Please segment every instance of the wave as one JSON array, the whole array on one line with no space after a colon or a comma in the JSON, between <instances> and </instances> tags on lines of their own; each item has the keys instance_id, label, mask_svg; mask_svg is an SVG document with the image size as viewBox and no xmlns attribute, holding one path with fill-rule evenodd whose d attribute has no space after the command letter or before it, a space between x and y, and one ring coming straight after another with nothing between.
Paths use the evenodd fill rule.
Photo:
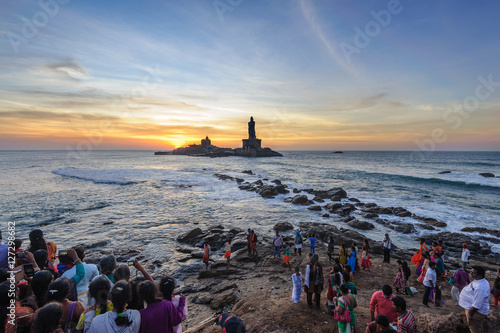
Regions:
<instances>
[{"instance_id":1,"label":"wave","mask_svg":"<svg viewBox=\"0 0 500 333\"><path fill-rule=\"evenodd\" d=\"M91 181L97 184L107 184L128 185L135 184L138 182L125 179L126 178L119 174L119 170L115 170L113 169L105 170L80 169L72 167L64 167L53 170L52 173L62 176L67 177L74 178Z\"/></svg>"},{"instance_id":2,"label":"wave","mask_svg":"<svg viewBox=\"0 0 500 333\"><path fill-rule=\"evenodd\" d=\"M362 172L371 175L376 175L393 177L411 181L422 182L433 184L442 184L458 186L462 186L470 188L484 188L482 187L500 188L500 179L496 178L485 178L481 176L467 175L452 175L445 178L441 178L432 176L424 175L416 175L394 174L374 172ZM449 178L454 177L454 180Z\"/></svg>"}]
</instances>

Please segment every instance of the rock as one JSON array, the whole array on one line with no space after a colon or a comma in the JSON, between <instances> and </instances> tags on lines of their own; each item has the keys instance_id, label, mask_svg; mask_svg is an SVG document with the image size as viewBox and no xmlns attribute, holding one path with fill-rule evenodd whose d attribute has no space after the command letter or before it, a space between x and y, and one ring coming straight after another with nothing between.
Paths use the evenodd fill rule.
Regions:
<instances>
[{"instance_id":1,"label":"rock","mask_svg":"<svg viewBox=\"0 0 500 333\"><path fill-rule=\"evenodd\" d=\"M341 208L342 206L342 204L338 203L330 203L325 206L326 209L331 211L337 209Z\"/></svg>"},{"instance_id":2,"label":"rock","mask_svg":"<svg viewBox=\"0 0 500 333\"><path fill-rule=\"evenodd\" d=\"M347 194L346 191L341 188L334 188L329 190L328 189L328 193L332 196L338 195L339 196L342 198L347 198Z\"/></svg>"},{"instance_id":3,"label":"rock","mask_svg":"<svg viewBox=\"0 0 500 333\"><path fill-rule=\"evenodd\" d=\"M244 181L244 179L240 178L235 178L236 182L239 184L243 183Z\"/></svg>"},{"instance_id":4,"label":"rock","mask_svg":"<svg viewBox=\"0 0 500 333\"><path fill-rule=\"evenodd\" d=\"M392 209L387 207L382 207L378 206L372 207L374 206L367 207L367 205L365 205L361 210L364 212L370 213L381 214L393 214Z\"/></svg>"},{"instance_id":5,"label":"rock","mask_svg":"<svg viewBox=\"0 0 500 333\"><path fill-rule=\"evenodd\" d=\"M364 207L367 208L377 207L378 206L374 203L365 203Z\"/></svg>"},{"instance_id":6,"label":"rock","mask_svg":"<svg viewBox=\"0 0 500 333\"><path fill-rule=\"evenodd\" d=\"M310 206L307 208L308 210L317 211L321 211L322 209L322 207L318 205L314 205L316 206Z\"/></svg>"},{"instance_id":7,"label":"rock","mask_svg":"<svg viewBox=\"0 0 500 333\"><path fill-rule=\"evenodd\" d=\"M229 233L236 234L234 235L244 232L242 229L237 228L233 228L229 230Z\"/></svg>"},{"instance_id":8,"label":"rock","mask_svg":"<svg viewBox=\"0 0 500 333\"><path fill-rule=\"evenodd\" d=\"M105 246L110 243L110 240L104 240L102 241L101 241L94 243L91 244L86 246L84 246L88 249L99 247Z\"/></svg>"},{"instance_id":9,"label":"rock","mask_svg":"<svg viewBox=\"0 0 500 333\"><path fill-rule=\"evenodd\" d=\"M217 295L210 303L210 307L215 310L220 309L227 305L233 304L237 299L237 294L232 290L227 290Z\"/></svg>"},{"instance_id":10,"label":"rock","mask_svg":"<svg viewBox=\"0 0 500 333\"><path fill-rule=\"evenodd\" d=\"M298 195L294 197L292 201L293 204L303 204L301 205L307 204L309 200L307 196L305 195Z\"/></svg>"},{"instance_id":11,"label":"rock","mask_svg":"<svg viewBox=\"0 0 500 333\"><path fill-rule=\"evenodd\" d=\"M491 173L480 173L479 175L484 177L489 178L495 177L495 175Z\"/></svg>"},{"instance_id":12,"label":"rock","mask_svg":"<svg viewBox=\"0 0 500 333\"><path fill-rule=\"evenodd\" d=\"M364 221L360 221L355 219L347 223L350 227L356 228L362 230L369 230L374 228L374 226L372 223Z\"/></svg>"},{"instance_id":13,"label":"rock","mask_svg":"<svg viewBox=\"0 0 500 333\"><path fill-rule=\"evenodd\" d=\"M315 196L312 200L316 202L323 203L324 201L321 197L317 196Z\"/></svg>"},{"instance_id":14,"label":"rock","mask_svg":"<svg viewBox=\"0 0 500 333\"><path fill-rule=\"evenodd\" d=\"M211 294L207 293L201 293L194 296L194 297L190 299L191 302L195 304L210 304L213 298Z\"/></svg>"},{"instance_id":15,"label":"rock","mask_svg":"<svg viewBox=\"0 0 500 333\"><path fill-rule=\"evenodd\" d=\"M342 198L340 197L342 196L336 195L333 196L329 199L332 201L341 201Z\"/></svg>"},{"instance_id":16,"label":"rock","mask_svg":"<svg viewBox=\"0 0 500 333\"><path fill-rule=\"evenodd\" d=\"M448 174L452 172L450 171L442 171L437 174Z\"/></svg>"},{"instance_id":17,"label":"rock","mask_svg":"<svg viewBox=\"0 0 500 333\"><path fill-rule=\"evenodd\" d=\"M412 216L412 213L409 211L401 207L397 207L393 209L393 212L396 216L401 217L408 217Z\"/></svg>"},{"instance_id":18,"label":"rock","mask_svg":"<svg viewBox=\"0 0 500 333\"><path fill-rule=\"evenodd\" d=\"M242 171L242 173L251 175L255 174L250 170L246 170Z\"/></svg>"},{"instance_id":19,"label":"rock","mask_svg":"<svg viewBox=\"0 0 500 333\"><path fill-rule=\"evenodd\" d=\"M465 314L462 310L461 312L448 314L449 315L438 315L427 313L425 313L417 317L417 326L420 332L431 332L448 333L465 332L469 332L466 319Z\"/></svg>"},{"instance_id":20,"label":"rock","mask_svg":"<svg viewBox=\"0 0 500 333\"><path fill-rule=\"evenodd\" d=\"M300 193L300 190L296 188L294 188L293 191L293 193Z\"/></svg>"},{"instance_id":21,"label":"rock","mask_svg":"<svg viewBox=\"0 0 500 333\"><path fill-rule=\"evenodd\" d=\"M237 271L233 269L226 270L226 269L221 270L217 270L211 269L213 270L200 270L198 273L198 277L199 279L208 278L212 278L221 276L225 276L232 275L237 273Z\"/></svg>"},{"instance_id":22,"label":"rock","mask_svg":"<svg viewBox=\"0 0 500 333\"><path fill-rule=\"evenodd\" d=\"M175 251L182 253L189 254L194 250L186 247L179 247L175 249L177 250Z\"/></svg>"},{"instance_id":23,"label":"rock","mask_svg":"<svg viewBox=\"0 0 500 333\"><path fill-rule=\"evenodd\" d=\"M409 223L398 223L397 225L396 223L392 229L398 232L405 233L405 234L414 233L416 232L414 225Z\"/></svg>"},{"instance_id":24,"label":"rock","mask_svg":"<svg viewBox=\"0 0 500 333\"><path fill-rule=\"evenodd\" d=\"M326 213L321 216L323 217L330 217L330 214Z\"/></svg>"},{"instance_id":25,"label":"rock","mask_svg":"<svg viewBox=\"0 0 500 333\"><path fill-rule=\"evenodd\" d=\"M278 185L281 185L282 183L280 180L276 179L272 181L270 181Z\"/></svg>"},{"instance_id":26,"label":"rock","mask_svg":"<svg viewBox=\"0 0 500 333\"><path fill-rule=\"evenodd\" d=\"M432 226L437 227L446 227L447 225L445 222L439 221L433 218L428 218L415 215L411 216L416 219L420 220Z\"/></svg>"},{"instance_id":27,"label":"rock","mask_svg":"<svg viewBox=\"0 0 500 333\"><path fill-rule=\"evenodd\" d=\"M283 201L287 203L291 203L293 200L293 198L292 197L288 197L283 200Z\"/></svg>"},{"instance_id":28,"label":"rock","mask_svg":"<svg viewBox=\"0 0 500 333\"><path fill-rule=\"evenodd\" d=\"M375 213L368 213L363 216L366 218L372 218L379 217L379 215Z\"/></svg>"},{"instance_id":29,"label":"rock","mask_svg":"<svg viewBox=\"0 0 500 333\"><path fill-rule=\"evenodd\" d=\"M436 230L435 228L430 225L424 224L415 224L419 227L426 230Z\"/></svg>"},{"instance_id":30,"label":"rock","mask_svg":"<svg viewBox=\"0 0 500 333\"><path fill-rule=\"evenodd\" d=\"M262 179L261 181L260 179L252 183L253 184L259 186L263 186L264 185L262 181Z\"/></svg>"},{"instance_id":31,"label":"rock","mask_svg":"<svg viewBox=\"0 0 500 333\"><path fill-rule=\"evenodd\" d=\"M500 238L500 230L492 230L480 227L467 227L462 229L461 230L461 231L466 232L474 232L491 234L492 235Z\"/></svg>"},{"instance_id":32,"label":"rock","mask_svg":"<svg viewBox=\"0 0 500 333\"><path fill-rule=\"evenodd\" d=\"M257 191L262 197L267 198L274 198L274 196L278 195L278 193L274 186L269 185L265 185L258 191Z\"/></svg>"},{"instance_id":33,"label":"rock","mask_svg":"<svg viewBox=\"0 0 500 333\"><path fill-rule=\"evenodd\" d=\"M349 198L348 200L352 202L360 203L360 200L356 198Z\"/></svg>"},{"instance_id":34,"label":"rock","mask_svg":"<svg viewBox=\"0 0 500 333\"><path fill-rule=\"evenodd\" d=\"M203 231L199 228L196 228L192 230L177 237L177 241L181 242L188 243L192 242L195 238L201 235L203 235Z\"/></svg>"},{"instance_id":35,"label":"rock","mask_svg":"<svg viewBox=\"0 0 500 333\"><path fill-rule=\"evenodd\" d=\"M291 223L287 222L279 222L272 228L276 231L282 231L293 230L294 228Z\"/></svg>"},{"instance_id":36,"label":"rock","mask_svg":"<svg viewBox=\"0 0 500 333\"><path fill-rule=\"evenodd\" d=\"M355 219L353 216L348 216L342 219L341 220L341 221L346 223Z\"/></svg>"}]
</instances>

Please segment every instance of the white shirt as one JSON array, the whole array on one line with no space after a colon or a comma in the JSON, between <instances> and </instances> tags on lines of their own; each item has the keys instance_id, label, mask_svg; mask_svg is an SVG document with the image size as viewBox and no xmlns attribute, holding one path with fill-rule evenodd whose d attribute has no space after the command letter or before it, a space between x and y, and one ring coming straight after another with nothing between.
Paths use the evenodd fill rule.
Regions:
<instances>
[{"instance_id":1,"label":"white shirt","mask_svg":"<svg viewBox=\"0 0 500 333\"><path fill-rule=\"evenodd\" d=\"M470 251L466 248L464 248L462 252L461 260L464 262L468 262L468 260L470 256Z\"/></svg>"},{"instance_id":2,"label":"white shirt","mask_svg":"<svg viewBox=\"0 0 500 333\"><path fill-rule=\"evenodd\" d=\"M388 240L384 240L384 247L388 249L391 249L392 243L391 239L389 238L386 239Z\"/></svg>"},{"instance_id":3,"label":"white shirt","mask_svg":"<svg viewBox=\"0 0 500 333\"><path fill-rule=\"evenodd\" d=\"M231 251L232 245L233 244L226 243L224 247L224 251L227 252Z\"/></svg>"},{"instance_id":4,"label":"white shirt","mask_svg":"<svg viewBox=\"0 0 500 333\"><path fill-rule=\"evenodd\" d=\"M116 326L115 320L117 317L117 312L109 311L103 314L96 316L92 321L88 333L138 333L140 329L141 319L140 314L138 310L128 310L122 313L130 319L133 323L129 326Z\"/></svg>"},{"instance_id":5,"label":"white shirt","mask_svg":"<svg viewBox=\"0 0 500 333\"><path fill-rule=\"evenodd\" d=\"M484 315L488 315L490 307L489 308L490 287L488 282L487 282L485 278L478 280L474 280L461 290L459 301L459 305L463 308L469 310L473 307L477 309L479 313Z\"/></svg>"},{"instance_id":6,"label":"white shirt","mask_svg":"<svg viewBox=\"0 0 500 333\"><path fill-rule=\"evenodd\" d=\"M85 275L83 279L77 284L77 294L79 295L88 291L89 282L97 276L99 275L99 272L97 266L93 264L89 264L83 263L85 271ZM76 273L76 265L70 269L66 271L62 274L62 277L70 278L74 276Z\"/></svg>"},{"instance_id":7,"label":"white shirt","mask_svg":"<svg viewBox=\"0 0 500 333\"><path fill-rule=\"evenodd\" d=\"M436 287L436 272L434 269L428 268L423 282L424 286L429 287ZM432 285L431 283L432 281Z\"/></svg>"}]
</instances>

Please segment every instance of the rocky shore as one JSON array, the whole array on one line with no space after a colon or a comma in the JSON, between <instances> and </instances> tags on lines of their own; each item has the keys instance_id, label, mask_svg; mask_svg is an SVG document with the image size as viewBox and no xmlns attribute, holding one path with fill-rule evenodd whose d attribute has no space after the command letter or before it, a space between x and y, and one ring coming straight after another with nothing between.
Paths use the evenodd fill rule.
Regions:
<instances>
[{"instance_id":1,"label":"rocky shore","mask_svg":"<svg viewBox=\"0 0 500 333\"><path fill-rule=\"evenodd\" d=\"M204 230L196 228L178 237L179 245L174 256L165 262L153 262L141 255L141 249L125 249L107 250L106 244L96 243L88 246L86 262L95 263L105 254L114 253L120 263L136 256L156 280L168 273L182 281L182 285L174 291L187 296L189 316L183 323L183 330L188 330L217 312L228 311L244 320L248 332L337 332L337 324L326 310L326 285L321 297L321 309L308 309L303 293L301 303L295 305L291 300L291 273L281 259L272 257L272 238L273 230L269 230L269 235L258 235L258 257L248 257L245 231L219 225ZM371 295L385 284L392 285L397 269L396 259L410 260L414 250L396 249L390 264L382 264L382 245L380 241L370 239L372 268L368 271L356 271L354 282L358 288L356 315L358 332L363 332L370 319L369 304ZM444 284L442 289L444 308L425 308L421 303L421 292L413 297L404 296L410 308L417 317L419 332L467 332L463 309L455 305L451 297L451 286ZM340 228L324 223L311 223L303 222L297 227L303 235L314 232L318 238L316 250L324 267L325 276L333 269L326 253L328 235L334 236L337 251L341 242L361 244L365 237L357 231ZM483 265L487 270L487 279L492 283L498 263L484 258L479 244L472 252L471 265ZM291 267L299 266L303 275L308 259L307 240L301 257L292 252ZM210 267L207 271L201 262L203 241L209 241L213 249ZM219 250L228 239L232 240L233 248L231 266L228 270L226 262ZM489 332L494 332L500 323L500 317L497 308L492 307L488 322ZM279 223L272 228L283 231L285 241L292 241L293 227L288 223ZM450 243L445 254L445 263L449 265L459 260L459 254ZM423 293L423 286L416 281L415 268L412 264L411 285ZM199 332L220 332L220 327L206 327ZM456 235L456 241L462 242L464 235Z\"/></svg>"}]
</instances>

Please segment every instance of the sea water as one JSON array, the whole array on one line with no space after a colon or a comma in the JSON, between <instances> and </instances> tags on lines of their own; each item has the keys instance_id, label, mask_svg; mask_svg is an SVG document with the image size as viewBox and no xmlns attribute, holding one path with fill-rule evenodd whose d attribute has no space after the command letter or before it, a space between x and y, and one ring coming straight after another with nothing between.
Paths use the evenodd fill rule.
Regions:
<instances>
[{"instance_id":1,"label":"sea water","mask_svg":"<svg viewBox=\"0 0 500 333\"><path fill-rule=\"evenodd\" d=\"M106 240L109 248L143 248L143 254L154 259L166 261L175 251L177 236L196 227L204 228L220 224L228 228L255 229L259 235L272 235L275 223L287 221L297 226L300 222L322 222L345 228L350 228L333 214L328 219L321 216L324 212L309 211L306 207L283 202L285 198L296 194L279 195L272 199L266 199L254 192L241 191L235 181L219 180L213 173L222 173L253 182L259 179L280 180L290 188L326 190L335 187L343 187L350 197L382 206L400 206L420 216L435 218L448 224L442 231L458 232L465 227L481 227L498 230L500 223L500 178L484 178L478 174L485 172L500 175L500 152L437 152L420 155L410 152L377 152L347 151L341 154L323 151L283 151L284 157L260 158L227 157L215 158L163 155L156 156L150 151L97 151L74 153L62 151L0 151L0 210L1 230L6 234L7 222L15 222L17 235L28 246L28 233L35 228L43 229L47 239L64 248L81 243L89 244ZM417 248L416 238L432 231L417 228L415 234L399 234L371 220L376 229L368 231L358 231L375 240L382 241L384 233L389 232L396 245L403 248ZM388 216L383 218L412 223L418 222L409 217ZM499 245L492 244L494 252L500 253ZM243 170L252 170L254 175L242 174ZM452 171L447 174L438 174L442 171Z\"/></svg>"}]
</instances>

